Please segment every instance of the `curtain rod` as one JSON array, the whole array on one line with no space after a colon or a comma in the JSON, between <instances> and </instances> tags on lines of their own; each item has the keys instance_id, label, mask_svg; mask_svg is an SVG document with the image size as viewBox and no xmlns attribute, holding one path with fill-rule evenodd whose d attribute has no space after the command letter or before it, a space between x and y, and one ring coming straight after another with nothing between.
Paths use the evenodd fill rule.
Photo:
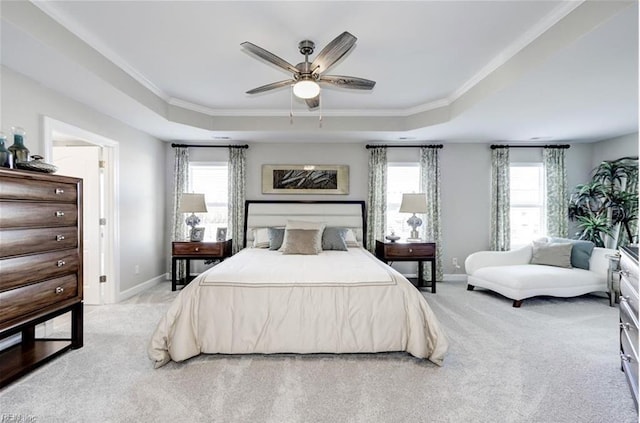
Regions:
<instances>
[{"instance_id":1,"label":"curtain rod","mask_svg":"<svg viewBox=\"0 0 640 423\"><path fill-rule=\"evenodd\" d=\"M490 146L491 149L510 148L550 148L569 149L570 145L566 144L550 145L495 145L495 144Z\"/></svg>"},{"instance_id":2,"label":"curtain rod","mask_svg":"<svg viewBox=\"0 0 640 423\"><path fill-rule=\"evenodd\" d=\"M233 148L248 149L249 145L246 144L242 145L198 145L182 144L178 144L172 143L171 146L173 148L181 147L185 147L192 148L190 147L205 148Z\"/></svg>"},{"instance_id":3,"label":"curtain rod","mask_svg":"<svg viewBox=\"0 0 640 423\"><path fill-rule=\"evenodd\" d=\"M439 149L443 148L443 144L429 145L426 144L422 145L391 145L377 144L379 145L373 144L367 144L365 149L377 148L375 147L394 148L422 148L420 147L433 148Z\"/></svg>"}]
</instances>

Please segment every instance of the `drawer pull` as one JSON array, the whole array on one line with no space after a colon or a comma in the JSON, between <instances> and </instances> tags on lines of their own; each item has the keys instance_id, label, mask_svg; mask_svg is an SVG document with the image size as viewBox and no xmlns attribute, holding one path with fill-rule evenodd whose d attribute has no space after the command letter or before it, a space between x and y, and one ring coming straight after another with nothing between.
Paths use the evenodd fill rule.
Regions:
<instances>
[{"instance_id":1,"label":"drawer pull","mask_svg":"<svg viewBox=\"0 0 640 423\"><path fill-rule=\"evenodd\" d=\"M630 324L626 322L622 322L621 324L620 322L620 328L623 329L627 330L627 332L630 328Z\"/></svg>"},{"instance_id":2,"label":"drawer pull","mask_svg":"<svg viewBox=\"0 0 640 423\"><path fill-rule=\"evenodd\" d=\"M56 294L60 294L64 292L64 288L59 286L60 287L56 287L55 292Z\"/></svg>"},{"instance_id":3,"label":"drawer pull","mask_svg":"<svg viewBox=\"0 0 640 423\"><path fill-rule=\"evenodd\" d=\"M62 211L56 211L55 215L57 216L55 217L62 217L66 214Z\"/></svg>"},{"instance_id":4,"label":"drawer pull","mask_svg":"<svg viewBox=\"0 0 640 423\"><path fill-rule=\"evenodd\" d=\"M58 260L57 263L57 267L61 267L65 265L67 263L63 260Z\"/></svg>"},{"instance_id":5,"label":"drawer pull","mask_svg":"<svg viewBox=\"0 0 640 423\"><path fill-rule=\"evenodd\" d=\"M631 355L627 354L625 354L622 352L621 351L620 356L621 360L625 362L631 362L632 360L632 359Z\"/></svg>"},{"instance_id":6,"label":"drawer pull","mask_svg":"<svg viewBox=\"0 0 640 423\"><path fill-rule=\"evenodd\" d=\"M63 194L64 192L64 190L60 188L56 188L55 190L55 194L58 195Z\"/></svg>"},{"instance_id":7,"label":"drawer pull","mask_svg":"<svg viewBox=\"0 0 640 423\"><path fill-rule=\"evenodd\" d=\"M194 251L197 252L199 251L199 247L195 247Z\"/></svg>"},{"instance_id":8,"label":"drawer pull","mask_svg":"<svg viewBox=\"0 0 640 423\"><path fill-rule=\"evenodd\" d=\"M620 270L620 275L627 277L631 274L630 273L628 270Z\"/></svg>"},{"instance_id":9,"label":"drawer pull","mask_svg":"<svg viewBox=\"0 0 640 423\"><path fill-rule=\"evenodd\" d=\"M56 241L61 241L65 239L65 236L63 235L57 235L56 237Z\"/></svg>"},{"instance_id":10,"label":"drawer pull","mask_svg":"<svg viewBox=\"0 0 640 423\"><path fill-rule=\"evenodd\" d=\"M413 249L410 248L408 251L410 252L408 253L413 253Z\"/></svg>"},{"instance_id":11,"label":"drawer pull","mask_svg":"<svg viewBox=\"0 0 640 423\"><path fill-rule=\"evenodd\" d=\"M619 297L619 301L624 302L628 302L628 301L630 297L631 296L626 295L622 295Z\"/></svg>"}]
</instances>

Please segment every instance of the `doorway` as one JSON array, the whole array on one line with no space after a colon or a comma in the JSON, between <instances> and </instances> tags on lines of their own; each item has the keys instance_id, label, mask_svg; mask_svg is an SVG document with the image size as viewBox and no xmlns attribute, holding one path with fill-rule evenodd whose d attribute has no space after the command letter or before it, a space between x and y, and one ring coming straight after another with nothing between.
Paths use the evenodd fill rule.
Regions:
<instances>
[{"instance_id":1,"label":"doorway","mask_svg":"<svg viewBox=\"0 0 640 423\"><path fill-rule=\"evenodd\" d=\"M119 261L114 251L118 251L118 227L116 195L118 143L114 141L54 119L44 117L45 156L47 161L59 167L58 174L83 178L83 295L85 304L97 305L117 302L119 287L118 273Z\"/></svg>"}]
</instances>

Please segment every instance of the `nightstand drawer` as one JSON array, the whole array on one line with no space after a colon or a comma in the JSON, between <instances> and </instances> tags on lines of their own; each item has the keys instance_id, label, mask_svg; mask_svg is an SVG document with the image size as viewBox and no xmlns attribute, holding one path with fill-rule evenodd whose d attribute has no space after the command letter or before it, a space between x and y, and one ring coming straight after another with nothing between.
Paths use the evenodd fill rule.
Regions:
<instances>
[{"instance_id":1,"label":"nightstand drawer","mask_svg":"<svg viewBox=\"0 0 640 423\"><path fill-rule=\"evenodd\" d=\"M385 247L385 255L387 259L399 258L422 257L429 257L435 255L435 244L418 244L414 245L408 244L403 244L391 245L387 244Z\"/></svg>"},{"instance_id":2,"label":"nightstand drawer","mask_svg":"<svg viewBox=\"0 0 640 423\"><path fill-rule=\"evenodd\" d=\"M208 243L198 242L173 242L173 256L206 256L223 257L225 252L225 243L223 242Z\"/></svg>"}]
</instances>

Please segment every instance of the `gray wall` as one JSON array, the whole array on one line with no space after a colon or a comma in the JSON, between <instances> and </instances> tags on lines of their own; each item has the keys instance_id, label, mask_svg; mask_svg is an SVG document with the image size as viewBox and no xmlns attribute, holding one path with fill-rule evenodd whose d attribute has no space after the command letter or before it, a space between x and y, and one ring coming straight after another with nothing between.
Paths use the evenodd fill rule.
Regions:
<instances>
[{"instance_id":1,"label":"gray wall","mask_svg":"<svg viewBox=\"0 0 640 423\"><path fill-rule=\"evenodd\" d=\"M367 200L368 156L364 143L306 143L302 144L280 143L249 143L250 147L247 153L247 199L340 199ZM490 167L491 163L489 144L450 143L441 150L441 184L443 255L444 274L464 274L464 267L456 270L452 264L452 258L456 257L461 265L470 253L489 248L490 190ZM266 195L261 193L261 168L262 164L348 164L350 168L350 194L345 196L316 196ZM637 146L627 138L634 140L632 135L619 140L603 141L596 144L573 144L566 154L567 162L568 184L570 188L586 181L593 166L594 160L599 161L605 152L611 153L615 145L615 157L637 154ZM190 150L191 161L212 161L227 160L227 149L201 149L195 148ZM419 149L404 148L389 148L388 162L417 162ZM542 161L541 149L511 149L511 161L522 162ZM397 268L405 274L415 274L415 265L408 263L397 263ZM173 155L168 146L167 168L171 170ZM167 198L167 208L171 203L170 193Z\"/></svg>"},{"instance_id":2,"label":"gray wall","mask_svg":"<svg viewBox=\"0 0 640 423\"><path fill-rule=\"evenodd\" d=\"M45 88L39 84L9 69L2 67L1 78L2 93L0 127L8 134L12 126L23 126L27 133L25 143L32 153L44 155L42 132L43 116L48 116L119 142L120 153L118 194L120 233L120 250L116 252L120 259L120 293L166 273L164 248L167 243L165 232L165 176L167 171L164 166L166 150L165 144L159 140L124 124L54 91ZM140 274L134 274L134 268L136 264L140 266Z\"/></svg>"}]
</instances>

